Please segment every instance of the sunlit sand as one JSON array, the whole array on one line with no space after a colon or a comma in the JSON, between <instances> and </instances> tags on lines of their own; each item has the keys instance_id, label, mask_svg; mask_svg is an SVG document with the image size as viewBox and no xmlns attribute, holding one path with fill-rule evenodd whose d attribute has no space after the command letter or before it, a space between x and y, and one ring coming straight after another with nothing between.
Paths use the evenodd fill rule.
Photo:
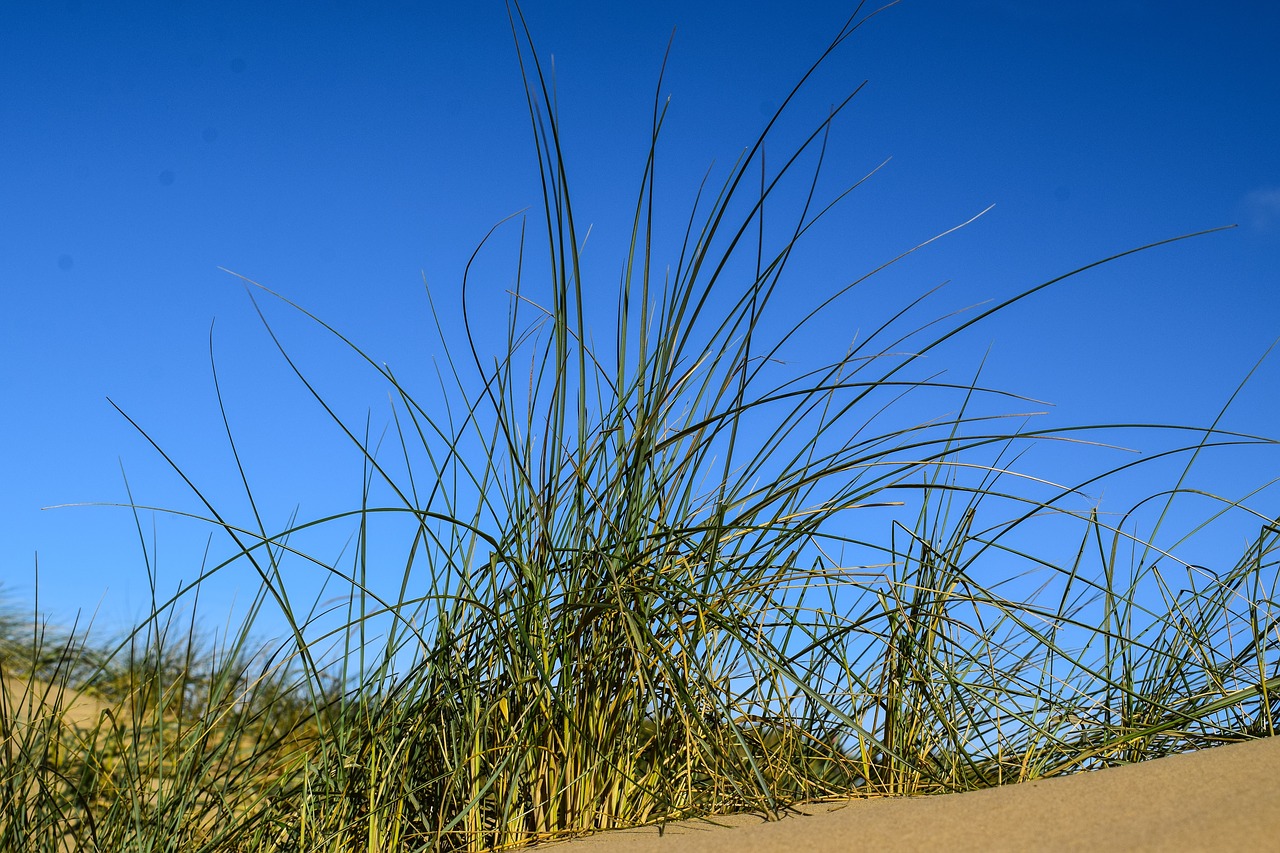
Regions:
<instances>
[{"instance_id":1,"label":"sunlit sand","mask_svg":"<svg viewBox=\"0 0 1280 853\"><path fill-rule=\"evenodd\" d=\"M551 846L566 853L642 853L646 851L721 851L732 853L865 850L870 851L944 850L1276 850L1280 830L1280 738L1269 738L1153 760L1135 765L967 793L929 797L868 799L835 804L816 804L772 822L750 815L656 827L604 833Z\"/></svg>"}]
</instances>

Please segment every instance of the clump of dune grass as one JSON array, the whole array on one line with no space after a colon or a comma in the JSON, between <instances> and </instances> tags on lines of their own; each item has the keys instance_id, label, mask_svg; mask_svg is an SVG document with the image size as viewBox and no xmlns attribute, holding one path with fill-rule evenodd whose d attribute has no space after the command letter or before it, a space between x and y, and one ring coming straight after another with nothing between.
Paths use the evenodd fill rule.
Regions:
<instances>
[{"instance_id":1,"label":"clump of dune grass","mask_svg":"<svg viewBox=\"0 0 1280 853\"><path fill-rule=\"evenodd\" d=\"M774 169L763 154L789 99L722 184L701 186L675 258L660 257L659 142L666 106L655 98L650 146L632 203L631 241L618 264L615 325L601 345L595 317L552 92L517 6L511 7L544 195L541 215L489 234L476 256L510 233L519 252L499 351L482 348L494 312L468 309L482 284L463 276L463 323L430 309L441 352L439 389L414 390L334 328L293 304L362 359L392 396L389 450L340 416L282 343L268 317L266 287L248 284L269 335L364 466L365 487L350 511L267 530L243 469L238 472L255 513L244 523L230 519L187 480L232 551L105 656L84 684L108 684L123 708L90 727L22 728L6 710L0 839L35 838L31 849L367 850L495 850L605 829L744 810L778 811L814 798L953 792L1090 769L1275 733L1280 667L1276 588L1280 532L1274 517L1194 488L1193 464L1211 452L1274 452L1275 442L1210 426L1029 429L1020 397L922 371L921 358L1019 300L1135 249L1036 285L984 312L930 317L926 292L824 363L781 364L815 319L884 266L817 300L798 322L777 323L789 260L811 226L847 194L819 197L826 137L843 103ZM1054 484L1030 470L1027 450L1054 441L1087 456L1101 439L1127 431L1135 438L1173 437L1154 457L1184 460L1174 483L1117 516L1081 499L1139 461ZM247 564L263 581L245 624L214 642L174 620L211 574ZM1193 527L1228 513L1252 519L1253 541L1209 569L1179 560L1173 508L1192 498L1211 508ZM288 565L304 565L343 586L339 611L298 608L283 580ZM354 552L336 561L307 549L308 535L330 527L353 533ZM248 641L262 607L278 609L290 634L264 650ZM805 199L787 220L773 211L792 181ZM820 65L867 20L857 12L819 60Z\"/></svg>"},{"instance_id":2,"label":"clump of dune grass","mask_svg":"<svg viewBox=\"0 0 1280 853\"><path fill-rule=\"evenodd\" d=\"M263 849L252 841L262 835L255 820L269 795L288 785L311 748L324 707L333 702L333 683L299 676L290 656L270 647L249 648L251 619L239 630L217 639L200 636L193 618L181 620L175 607L156 608L152 618L122 639L91 641L88 631L60 630L34 614L26 619L10 606L0 620L0 756L0 850L214 850Z\"/></svg>"}]
</instances>

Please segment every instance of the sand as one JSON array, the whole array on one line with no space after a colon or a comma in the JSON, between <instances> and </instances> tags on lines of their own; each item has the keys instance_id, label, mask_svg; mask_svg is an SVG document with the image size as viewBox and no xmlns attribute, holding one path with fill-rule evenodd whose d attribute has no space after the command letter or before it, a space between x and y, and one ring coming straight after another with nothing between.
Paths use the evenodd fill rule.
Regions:
<instances>
[{"instance_id":1,"label":"sand","mask_svg":"<svg viewBox=\"0 0 1280 853\"><path fill-rule=\"evenodd\" d=\"M82 728L92 728L97 722L102 711L113 706L94 696L73 691L62 691L58 686L42 681L6 676L0 681L0 688L10 719L29 721L35 716L45 716L55 709L66 724Z\"/></svg>"},{"instance_id":2,"label":"sand","mask_svg":"<svg viewBox=\"0 0 1280 853\"><path fill-rule=\"evenodd\" d=\"M772 823L751 815L719 820L723 827L699 820L667 825L661 837L656 828L616 831L551 845L559 853L633 853L691 851L735 853L803 853L822 851L899 851L922 850L971 851L1058 850L1121 851L1280 851L1280 736L1145 762L1140 764L974 792L933 797L866 799L835 805L816 805Z\"/></svg>"}]
</instances>

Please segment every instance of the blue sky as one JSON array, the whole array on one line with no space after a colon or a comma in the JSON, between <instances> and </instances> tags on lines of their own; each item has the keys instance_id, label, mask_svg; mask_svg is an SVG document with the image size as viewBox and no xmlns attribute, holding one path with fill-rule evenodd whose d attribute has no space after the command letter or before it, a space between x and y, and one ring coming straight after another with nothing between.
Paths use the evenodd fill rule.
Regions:
<instances>
[{"instance_id":1,"label":"blue sky","mask_svg":"<svg viewBox=\"0 0 1280 853\"><path fill-rule=\"evenodd\" d=\"M282 523L296 505L302 518L358 501L359 467L333 461L334 434L273 349L232 270L290 296L411 377L430 361L422 276L449 308L471 250L497 220L541 201L513 39L502 0L461 3L6 3L0 13L0 398L0 578L8 595L29 603L39 554L41 607L60 616L101 605L100 623L124 624L146 608L145 574L132 521L123 510L42 506L123 499L122 463L138 502L187 509L191 495L106 398L128 412L211 493L235 501L236 486L209 370L210 323L232 425L269 516ZM1180 234L1238 222L1238 228L1128 258L1031 299L938 355L962 382L986 356L985 382L1054 403L1053 423L1162 422L1205 425L1280 332L1280 13L1272 3L1094 2L1070 3L906 0L872 20L822 69L785 121L779 141L795 140L859 83L868 83L834 127L824 187L834 190L893 158L814 235L792 273L797 299L813 299L994 204L987 216L899 265L847 325L868 326L903 297L949 279L939 311L1001 297L1113 253ZM676 35L662 93L671 97L660 178L677 213L712 163L721 177L849 14L852 4L826 1L617 3L528 0L525 10L541 55L552 56L579 220L591 224L605 293L617 282L617 254L641 170L654 86L671 29ZM375 429L385 422L385 390L309 328L280 314L287 342L350 412L373 408ZM1277 436L1280 366L1266 364L1225 422L1232 428ZM194 572L205 536L161 520L157 539L165 587ZM1279 474L1276 453L1224 458L1204 482L1239 495ZM1253 502L1275 516L1276 489Z\"/></svg>"}]
</instances>

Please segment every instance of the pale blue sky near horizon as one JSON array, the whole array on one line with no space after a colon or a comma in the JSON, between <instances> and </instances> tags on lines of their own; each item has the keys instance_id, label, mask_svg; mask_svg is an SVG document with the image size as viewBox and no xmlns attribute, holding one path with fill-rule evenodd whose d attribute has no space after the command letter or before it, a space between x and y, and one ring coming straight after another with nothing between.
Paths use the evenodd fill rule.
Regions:
<instances>
[{"instance_id":1,"label":"pale blue sky near horizon","mask_svg":"<svg viewBox=\"0 0 1280 853\"><path fill-rule=\"evenodd\" d=\"M274 521L359 503L359 465L329 461L335 435L275 352L232 270L299 301L396 369L428 376L422 275L449 309L469 253L498 219L542 204L522 87L503 0L456 3L7 3L0 11L0 359L0 594L29 606L38 554L41 609L61 617L102 606L100 621L119 627L147 610L146 578L132 519L121 509L41 507L123 499L122 464L138 503L191 508L190 493L106 399L110 396L211 492L235 496L238 477L228 454L209 369L208 333L213 322L222 390L250 472ZM994 204L982 219L904 261L847 329L866 328L902 299L949 279L939 310L1007 296L1084 264L1150 242L1233 223L1240 227L1130 257L1044 293L968 333L939 366L965 382L985 356L984 382L1053 403L1055 423L1148 422L1206 425L1280 332L1280 8L1268 3L904 1L872 19L825 65L785 120L777 150L824 118L829 105L868 81L834 128L822 186L830 192L892 159L815 234L791 273L798 299L812 300ZM662 92L671 98L658 175L665 202L679 215L708 166L721 178L855 6L827 0L620 3L528 0L523 6L541 56L555 58L557 92L578 219L593 226L606 308L622 261L609 251L624 235L643 163L654 87L672 29L676 32ZM386 424L385 389L301 324L282 326L288 343L352 412L374 406L374 429ZM1280 438L1280 354L1266 363L1225 421L1226 427ZM1239 496L1279 475L1276 452L1225 457L1205 481ZM165 587L195 572L202 539L163 522L157 539ZM1261 512L1279 513L1274 487L1253 501ZM505 299L502 277L479 285L489 299Z\"/></svg>"}]
</instances>

